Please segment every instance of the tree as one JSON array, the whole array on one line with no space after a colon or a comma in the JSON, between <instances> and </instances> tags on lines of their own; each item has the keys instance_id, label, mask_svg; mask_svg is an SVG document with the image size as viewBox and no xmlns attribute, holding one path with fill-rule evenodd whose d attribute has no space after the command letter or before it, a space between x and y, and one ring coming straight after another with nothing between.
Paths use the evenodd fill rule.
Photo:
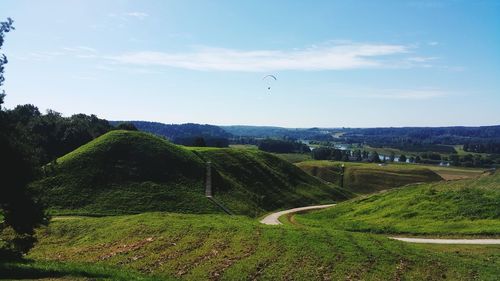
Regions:
<instances>
[{"instance_id":1,"label":"tree","mask_svg":"<svg viewBox=\"0 0 500 281\"><path fill-rule=\"evenodd\" d=\"M400 162L406 162L407 159L405 155L403 153L401 156L400 154L399 161Z\"/></svg>"},{"instance_id":2,"label":"tree","mask_svg":"<svg viewBox=\"0 0 500 281\"><path fill-rule=\"evenodd\" d=\"M370 154L369 161L369 162L378 163L382 162L381 161L379 155L376 151L374 151Z\"/></svg>"},{"instance_id":3,"label":"tree","mask_svg":"<svg viewBox=\"0 0 500 281\"><path fill-rule=\"evenodd\" d=\"M395 153L393 152L391 152L389 157L389 161L392 162L394 162L395 157Z\"/></svg>"},{"instance_id":4,"label":"tree","mask_svg":"<svg viewBox=\"0 0 500 281\"><path fill-rule=\"evenodd\" d=\"M196 137L194 140L194 144L192 144L196 147L205 147L206 145L205 141L203 137Z\"/></svg>"},{"instance_id":5,"label":"tree","mask_svg":"<svg viewBox=\"0 0 500 281\"><path fill-rule=\"evenodd\" d=\"M331 160L333 152L333 149L326 147L320 147L313 149L311 155L312 153L312 158L316 160Z\"/></svg>"},{"instance_id":6,"label":"tree","mask_svg":"<svg viewBox=\"0 0 500 281\"><path fill-rule=\"evenodd\" d=\"M415 163L420 163L421 162L421 158L418 154L415 158Z\"/></svg>"},{"instance_id":7,"label":"tree","mask_svg":"<svg viewBox=\"0 0 500 281\"><path fill-rule=\"evenodd\" d=\"M35 178L37 173L36 162L29 150L32 150L27 143L23 142L23 134L10 122L8 114L0 107L0 167L0 178L1 182L0 189L0 233L3 237L0 246L0 257L5 258L12 257L14 254L18 256L28 251L33 245L35 241L34 234L34 228L38 225L47 222L45 214L41 205L33 197L28 188L28 183ZM0 22L0 50L3 44L5 33L9 32L14 29L12 19L8 18L6 22ZM8 62L5 55L1 55L0 60L0 87L4 82L4 66ZM3 102L5 95L4 91L0 92L0 106Z\"/></svg>"},{"instance_id":8,"label":"tree","mask_svg":"<svg viewBox=\"0 0 500 281\"><path fill-rule=\"evenodd\" d=\"M130 122L123 122L125 123L120 123L117 127L117 129L121 130L134 131L138 131L138 130L134 124Z\"/></svg>"},{"instance_id":9,"label":"tree","mask_svg":"<svg viewBox=\"0 0 500 281\"><path fill-rule=\"evenodd\" d=\"M3 45L5 32L6 33L7 33L15 29L13 26L13 20L9 17L6 22L0 22L0 50ZM2 86L5 80L4 75L4 65L8 63L7 57L3 54L0 57L0 87ZM3 100L5 96L4 90L0 91L0 110L3 103Z\"/></svg>"}]
</instances>

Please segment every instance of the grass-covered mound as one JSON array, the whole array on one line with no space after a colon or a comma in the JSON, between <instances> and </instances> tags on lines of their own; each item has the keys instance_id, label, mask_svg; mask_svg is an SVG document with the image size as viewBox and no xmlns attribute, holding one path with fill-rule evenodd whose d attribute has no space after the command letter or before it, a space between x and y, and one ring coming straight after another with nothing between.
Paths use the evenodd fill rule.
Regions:
<instances>
[{"instance_id":1,"label":"grass-covered mound","mask_svg":"<svg viewBox=\"0 0 500 281\"><path fill-rule=\"evenodd\" d=\"M430 169L413 165L395 164L388 164L384 166L379 166L378 164L362 163L337 162L327 161L305 161L295 164L300 168L311 175L318 177L328 182L336 184L340 184L341 176L341 165L345 164L344 173L344 188L355 193L371 193L391 188L419 182L429 182L443 180L440 176Z\"/></svg>"},{"instance_id":2,"label":"grass-covered mound","mask_svg":"<svg viewBox=\"0 0 500 281\"><path fill-rule=\"evenodd\" d=\"M344 202L332 208L313 213L295 216L296 221L303 224L357 231L384 233L430 234L441 235L500 235L500 173L471 179L414 185Z\"/></svg>"},{"instance_id":3,"label":"grass-covered mound","mask_svg":"<svg viewBox=\"0 0 500 281\"><path fill-rule=\"evenodd\" d=\"M219 199L232 210L236 210L240 213L249 213L262 210L268 211L295 206L304 206L332 202L332 200L342 200L352 197L350 193L332 185L328 185L309 175L290 163L271 154L256 150L200 148L191 148L204 161L211 161L216 172L215 181L215 191Z\"/></svg>"},{"instance_id":4,"label":"grass-covered mound","mask_svg":"<svg viewBox=\"0 0 500 281\"><path fill-rule=\"evenodd\" d=\"M264 226L253 219L220 215L197 215L154 213L135 215L95 218L55 218L48 228L41 228L37 234L39 242L27 257L39 262L68 262L115 268L119 266L126 270L185 280L468 280L493 280L500 275L498 248L485 249L478 255L444 254L431 250L426 250L411 244L390 240L382 236L326 229Z\"/></svg>"},{"instance_id":5,"label":"grass-covered mound","mask_svg":"<svg viewBox=\"0 0 500 281\"><path fill-rule=\"evenodd\" d=\"M346 198L335 187L327 185L304 173L289 163L267 153L255 151L224 149L213 149L191 150L172 144L165 140L146 133L129 131L112 131L94 140L57 160L57 164L45 167L48 176L33 185L54 213L105 214L122 214L149 211L168 211L192 213L216 213L222 211L205 197L205 162L210 159L213 163L213 183L216 197L237 214L259 215L266 211Z\"/></svg>"}]
</instances>

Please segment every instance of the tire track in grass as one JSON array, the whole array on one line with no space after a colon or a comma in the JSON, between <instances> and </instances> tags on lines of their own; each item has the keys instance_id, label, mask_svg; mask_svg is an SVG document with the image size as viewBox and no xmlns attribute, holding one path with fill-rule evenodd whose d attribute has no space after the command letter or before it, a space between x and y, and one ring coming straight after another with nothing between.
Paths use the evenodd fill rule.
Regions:
<instances>
[{"instance_id":1,"label":"tire track in grass","mask_svg":"<svg viewBox=\"0 0 500 281\"><path fill-rule=\"evenodd\" d=\"M207 249L208 251L201 255L195 257L193 261L187 262L180 266L176 268L176 276L180 277L185 275L189 273L193 269L199 265L207 261L216 257L223 251L229 247L229 237L225 236L223 240L217 240L213 245L208 245L209 249Z\"/></svg>"},{"instance_id":2,"label":"tire track in grass","mask_svg":"<svg viewBox=\"0 0 500 281\"><path fill-rule=\"evenodd\" d=\"M373 269L376 262L376 260L374 256L370 253L363 247L357 243L352 234L353 233L345 232L346 236L351 245L353 245L357 251L357 252L361 253L363 257L366 257L366 261L362 265L361 270L354 270L346 276L346 280L348 281L357 280L363 280L362 276L367 274Z\"/></svg>"},{"instance_id":3,"label":"tire track in grass","mask_svg":"<svg viewBox=\"0 0 500 281\"><path fill-rule=\"evenodd\" d=\"M180 243L172 247L181 249L174 249L166 253L162 253L158 259L153 264L154 268L158 269L168 264L171 260L176 260L189 253L203 246L210 236L207 235L202 235L201 237L197 237L194 241L191 242L189 241L184 245ZM193 238L191 235L189 238ZM184 241L185 239L180 240ZM182 245L183 247L178 246Z\"/></svg>"},{"instance_id":4,"label":"tire track in grass","mask_svg":"<svg viewBox=\"0 0 500 281\"><path fill-rule=\"evenodd\" d=\"M377 245L377 247L387 253L385 256L395 257L396 262L394 267L394 271L393 275L392 280L397 281L401 281L407 271L411 269L410 265L413 263L403 255L402 256L400 247L397 252L391 251L389 247L383 244L383 240L382 239L386 240L386 238L381 238L377 236L371 236L370 239L372 241ZM392 241L388 241L386 242L392 243Z\"/></svg>"},{"instance_id":5,"label":"tire track in grass","mask_svg":"<svg viewBox=\"0 0 500 281\"><path fill-rule=\"evenodd\" d=\"M338 266L345 258L341 250L337 246L337 245L332 242L332 236L330 235L323 229L320 236L322 241L328 245L328 249L334 249L335 255L332 260L328 263L322 263L318 268L318 273L321 280L327 281L332 280L333 273Z\"/></svg>"},{"instance_id":6,"label":"tire track in grass","mask_svg":"<svg viewBox=\"0 0 500 281\"><path fill-rule=\"evenodd\" d=\"M157 257L161 260L162 257L165 257L165 252L173 248L184 239L186 238L190 230L190 226L164 240L160 240L160 244L153 248L152 248L150 252L155 253L160 253ZM156 259L153 263L149 263L143 266L139 270L140 272L147 273L151 274L159 267L164 264L160 261Z\"/></svg>"},{"instance_id":7,"label":"tire track in grass","mask_svg":"<svg viewBox=\"0 0 500 281\"><path fill-rule=\"evenodd\" d=\"M220 280L224 272L234 264L239 261L248 257L252 255L256 252L260 239L261 233L261 229L257 229L256 234L250 241L254 241L255 242L248 245L240 255L236 255L235 257L231 258L226 256L222 261L219 266L218 266L213 270L209 272L209 280L216 281Z\"/></svg>"},{"instance_id":8,"label":"tire track in grass","mask_svg":"<svg viewBox=\"0 0 500 281\"><path fill-rule=\"evenodd\" d=\"M284 255L286 250L282 248L284 243L283 242L283 238L285 235L285 231L282 227L279 231L280 232L278 241L273 241L277 246L274 247L275 251L275 255L273 255L268 258L258 262L252 274L250 274L248 280L254 281L259 279L263 274L265 270L272 266L275 263ZM269 249L265 249L268 250L269 252Z\"/></svg>"}]
</instances>

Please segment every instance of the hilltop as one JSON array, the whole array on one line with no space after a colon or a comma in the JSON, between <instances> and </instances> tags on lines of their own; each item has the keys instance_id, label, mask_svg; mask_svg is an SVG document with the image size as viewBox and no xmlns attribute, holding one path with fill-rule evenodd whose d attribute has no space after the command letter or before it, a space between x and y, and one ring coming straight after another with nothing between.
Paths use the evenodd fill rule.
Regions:
<instances>
[{"instance_id":1,"label":"hilltop","mask_svg":"<svg viewBox=\"0 0 500 281\"><path fill-rule=\"evenodd\" d=\"M227 149L188 149L147 133L132 131L111 131L58 159L57 164L45 166L47 177L33 184L33 188L39 192L42 199L54 213L89 214L93 215L138 213L148 211L165 211L191 213L218 213L222 211L206 198L204 192L206 161L212 161L215 198L235 213L256 216L271 210L347 199L351 195L332 185L328 185L303 172L295 166L268 153L251 150Z\"/></svg>"},{"instance_id":2,"label":"hilltop","mask_svg":"<svg viewBox=\"0 0 500 281\"><path fill-rule=\"evenodd\" d=\"M320 178L328 182L336 184L340 184L341 176L341 165L345 165L343 186L348 190L357 193L370 193L418 182L429 182L443 180L440 176L428 168L410 165L398 164L389 164L384 166L380 166L376 164L366 163L335 162L323 160L307 161L296 163L297 166L309 174Z\"/></svg>"},{"instance_id":3,"label":"hilltop","mask_svg":"<svg viewBox=\"0 0 500 281\"><path fill-rule=\"evenodd\" d=\"M309 214L296 216L297 221L304 224L317 226L326 225L351 231L362 231L382 233L435 234L444 235L500 235L500 172L496 174L470 179L422 184L418 184L396 189L382 193L355 199L341 203L333 208Z\"/></svg>"}]
</instances>

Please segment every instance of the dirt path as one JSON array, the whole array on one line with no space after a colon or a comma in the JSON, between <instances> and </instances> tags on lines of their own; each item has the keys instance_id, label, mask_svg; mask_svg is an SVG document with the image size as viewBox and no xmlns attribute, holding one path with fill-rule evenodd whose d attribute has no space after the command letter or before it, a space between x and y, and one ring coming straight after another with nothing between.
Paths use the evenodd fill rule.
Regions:
<instances>
[{"instance_id":1,"label":"dirt path","mask_svg":"<svg viewBox=\"0 0 500 281\"><path fill-rule=\"evenodd\" d=\"M320 205L304 207L295 208L287 210L276 212L269 215L262 219L260 222L267 225L278 225L283 224L279 221L279 217L286 214L292 213L296 213L298 212L311 210L318 209L326 208L336 205L334 204L329 204L327 205Z\"/></svg>"},{"instance_id":2,"label":"dirt path","mask_svg":"<svg viewBox=\"0 0 500 281\"><path fill-rule=\"evenodd\" d=\"M405 242L414 243L444 244L457 244L480 245L500 245L500 239L438 239L416 238L394 237L388 237L392 239ZM291 209L272 213L263 218L260 222L267 225L278 225L283 224L279 221L279 217L288 214L311 210L320 209L331 207L337 204L329 204L327 205L320 205L304 207L296 208Z\"/></svg>"},{"instance_id":3,"label":"dirt path","mask_svg":"<svg viewBox=\"0 0 500 281\"><path fill-rule=\"evenodd\" d=\"M393 237L392 237L389 237L389 238L401 241L412 243L416 243L439 244L460 244L481 245L500 245L500 239L438 239L416 238Z\"/></svg>"}]
</instances>

